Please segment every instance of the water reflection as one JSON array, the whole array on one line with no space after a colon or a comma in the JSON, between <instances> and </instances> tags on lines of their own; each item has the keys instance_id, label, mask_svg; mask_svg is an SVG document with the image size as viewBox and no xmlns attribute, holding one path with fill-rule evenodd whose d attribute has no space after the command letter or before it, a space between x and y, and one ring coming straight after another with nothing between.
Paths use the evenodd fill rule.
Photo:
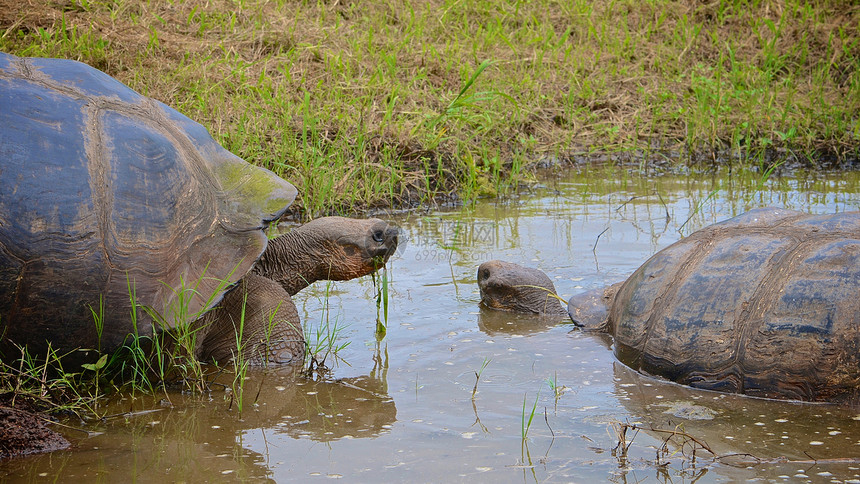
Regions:
<instances>
[{"instance_id":1,"label":"water reflection","mask_svg":"<svg viewBox=\"0 0 860 484\"><path fill-rule=\"evenodd\" d=\"M615 393L629 414L628 422L635 422L641 427L682 433L694 438L713 452L703 449L701 445L696 445L699 465L720 464L712 469L719 474L737 475L738 469L755 468L776 471L801 467L816 464L833 466L846 473L858 464L858 438L860 427L855 411L830 405L767 400L699 390L643 376L619 363L614 363ZM692 442L684 436L672 438L665 432L645 431L655 439L668 440L676 461L686 461L684 465L693 465Z\"/></svg>"},{"instance_id":2,"label":"water reflection","mask_svg":"<svg viewBox=\"0 0 860 484\"><path fill-rule=\"evenodd\" d=\"M344 438L361 438L374 437L389 430L396 419L396 408L394 400L388 393L386 377L387 367L365 376L340 378L333 381L299 382L296 386L291 399L284 403L274 431L296 438L306 437L316 441L327 442ZM273 425L269 422L261 422L253 427L265 427ZM261 401L273 401L265 395L261 395Z\"/></svg>"},{"instance_id":3,"label":"water reflection","mask_svg":"<svg viewBox=\"0 0 860 484\"><path fill-rule=\"evenodd\" d=\"M253 450L257 443L277 439L279 434L298 439L304 438L324 443L346 438L374 437L386 432L396 420L396 405L388 390L386 375L388 370L387 353L384 349L374 356L378 364L368 375L318 381L307 380L298 376L299 367L251 371L245 383L245 403L241 412L230 392L214 394L209 401L201 401L198 397L174 395L156 402L151 398L124 398L104 410L110 417L95 425L85 426L92 436L87 438L83 433L73 434L74 446L70 451L11 462L5 470L9 476L46 478L52 476L64 481L73 478L91 479L108 473L111 481L148 481L147 473L157 469L157 480L207 481L218 475L241 480L271 479L272 455Z\"/></svg>"},{"instance_id":4,"label":"water reflection","mask_svg":"<svg viewBox=\"0 0 860 484\"><path fill-rule=\"evenodd\" d=\"M860 421L854 420L855 412L831 405L811 404L768 400L692 389L680 385L642 376L617 362L614 366L615 391L621 402L634 418L660 429L674 429L682 426L684 431L701 439L719 456L742 454L766 459L780 456L790 460L826 459L856 457L857 436L860 431ZM808 439L791 437L800 435L808 436Z\"/></svg>"},{"instance_id":5,"label":"water reflection","mask_svg":"<svg viewBox=\"0 0 860 484\"><path fill-rule=\"evenodd\" d=\"M526 335L546 331L561 324L572 327L571 321L566 317L554 315L526 314L520 314L480 307L478 317L478 328L489 336L509 334L514 335Z\"/></svg>"}]
</instances>

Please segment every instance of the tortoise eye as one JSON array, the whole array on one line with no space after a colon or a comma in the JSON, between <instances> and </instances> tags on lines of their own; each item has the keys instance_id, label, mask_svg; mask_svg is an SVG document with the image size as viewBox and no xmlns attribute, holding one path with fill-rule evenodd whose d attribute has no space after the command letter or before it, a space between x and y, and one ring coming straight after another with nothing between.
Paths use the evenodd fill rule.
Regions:
<instances>
[{"instance_id":1,"label":"tortoise eye","mask_svg":"<svg viewBox=\"0 0 860 484\"><path fill-rule=\"evenodd\" d=\"M374 241L379 242L383 242L385 238L382 230L377 230L373 232L372 237Z\"/></svg>"}]
</instances>

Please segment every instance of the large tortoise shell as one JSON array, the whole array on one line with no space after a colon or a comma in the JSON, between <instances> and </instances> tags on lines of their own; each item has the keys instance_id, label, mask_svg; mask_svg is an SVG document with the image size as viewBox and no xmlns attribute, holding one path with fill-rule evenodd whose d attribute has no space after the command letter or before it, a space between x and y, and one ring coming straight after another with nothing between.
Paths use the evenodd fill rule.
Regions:
<instances>
[{"instance_id":1,"label":"large tortoise shell","mask_svg":"<svg viewBox=\"0 0 860 484\"><path fill-rule=\"evenodd\" d=\"M831 401L855 397L860 384L860 227L860 213L853 212L824 215L809 215L787 210L769 208L754 210L697 232L659 252L639 268L620 288L610 312L609 325L615 339L617 357L631 368L695 387L765 397Z\"/></svg>"},{"instance_id":2,"label":"large tortoise shell","mask_svg":"<svg viewBox=\"0 0 860 484\"><path fill-rule=\"evenodd\" d=\"M49 341L55 349L92 348L115 349L132 330L131 295L138 304L149 306L170 322L190 317L218 300L224 288L244 276L266 247L265 225L281 216L296 196L296 188L269 171L251 165L223 149L202 126L161 103L141 95L111 77L84 64L70 60L22 58L0 53L0 327L7 354L11 343L30 346L31 351L44 352ZM99 342L91 308L98 312L103 297L105 329ZM149 321L144 316L137 329L142 334L150 334Z\"/></svg>"}]
</instances>

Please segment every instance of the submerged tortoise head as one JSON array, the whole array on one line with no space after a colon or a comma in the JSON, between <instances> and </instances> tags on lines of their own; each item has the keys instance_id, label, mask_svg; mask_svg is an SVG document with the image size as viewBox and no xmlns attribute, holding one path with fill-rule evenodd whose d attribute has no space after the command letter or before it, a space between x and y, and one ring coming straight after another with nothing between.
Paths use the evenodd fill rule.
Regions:
<instances>
[{"instance_id":1,"label":"submerged tortoise head","mask_svg":"<svg viewBox=\"0 0 860 484\"><path fill-rule=\"evenodd\" d=\"M493 260L482 263L478 268L477 277L481 298L481 304L488 308L509 311L540 314L566 314L559 301L553 284L549 277L542 271L499 260Z\"/></svg>"}]
</instances>

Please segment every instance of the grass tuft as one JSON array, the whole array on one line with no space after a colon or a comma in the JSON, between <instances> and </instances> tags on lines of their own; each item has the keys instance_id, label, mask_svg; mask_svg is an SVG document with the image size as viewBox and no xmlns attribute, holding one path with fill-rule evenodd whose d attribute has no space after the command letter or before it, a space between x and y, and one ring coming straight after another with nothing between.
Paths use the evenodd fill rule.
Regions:
<instances>
[{"instance_id":1,"label":"grass tuft","mask_svg":"<svg viewBox=\"0 0 860 484\"><path fill-rule=\"evenodd\" d=\"M505 194L529 178L529 170L541 162L575 162L601 156L660 165L744 165L772 171L782 159L790 166L843 166L860 156L860 10L846 2L682 2L677 0L600 2L557 1L505 4L490 2L350 3L210 0L169 1L81 0L67 4L34 0L0 8L0 50L14 54L74 58L88 63L204 124L227 149L296 183L301 196L296 205L306 217L358 209Z\"/></svg>"},{"instance_id":2,"label":"grass tuft","mask_svg":"<svg viewBox=\"0 0 860 484\"><path fill-rule=\"evenodd\" d=\"M523 442L527 439L529 431L535 415L537 405L540 395L540 390L538 390L535 399L533 406L531 410L527 412L526 399L527 395L524 393L521 423L521 435Z\"/></svg>"}]
</instances>

